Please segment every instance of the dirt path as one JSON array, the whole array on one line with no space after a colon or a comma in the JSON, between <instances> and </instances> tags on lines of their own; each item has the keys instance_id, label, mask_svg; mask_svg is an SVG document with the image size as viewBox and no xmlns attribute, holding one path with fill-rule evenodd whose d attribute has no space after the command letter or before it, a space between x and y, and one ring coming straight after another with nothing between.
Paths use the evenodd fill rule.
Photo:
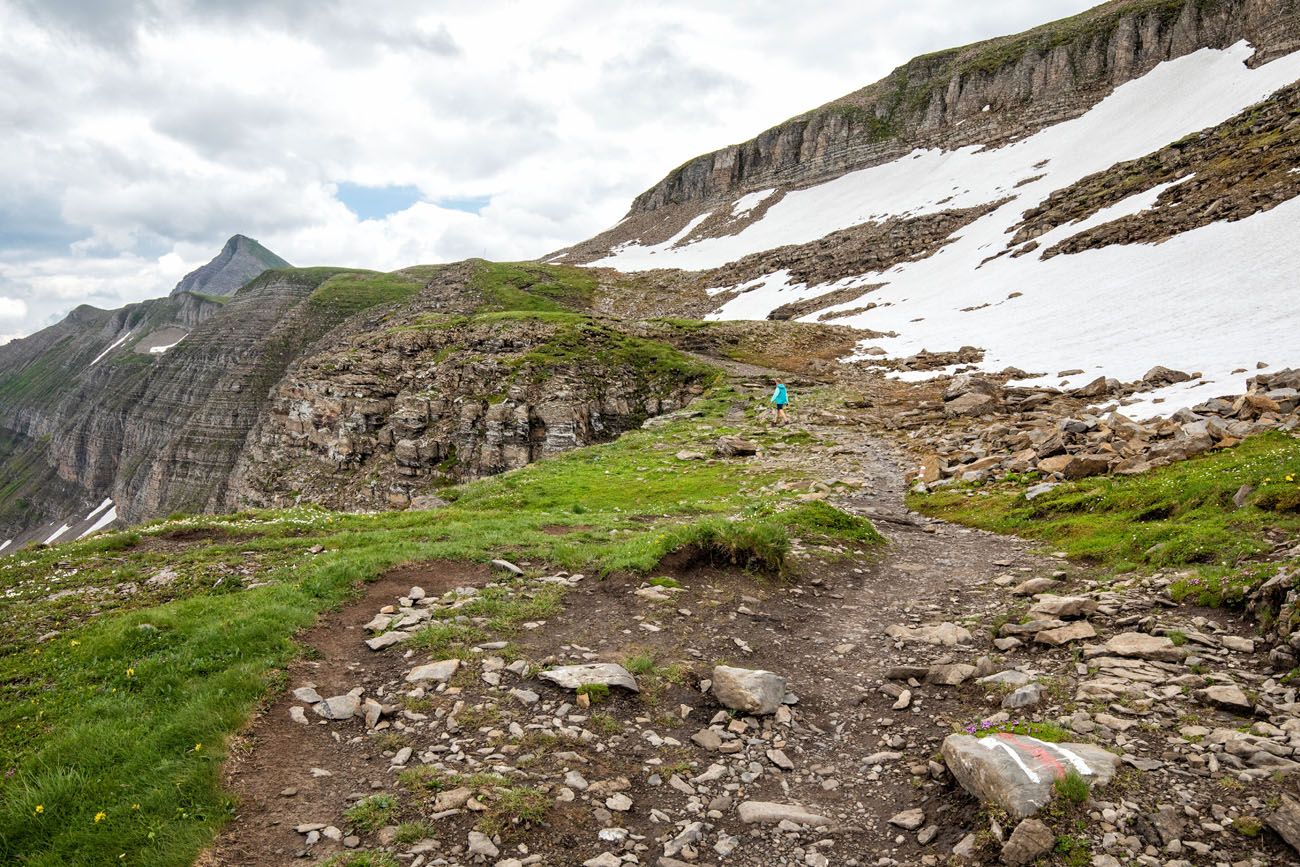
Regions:
<instances>
[{"instance_id":1,"label":"dirt path","mask_svg":"<svg viewBox=\"0 0 1300 867\"><path fill-rule=\"evenodd\" d=\"M469 660L448 690L410 702L370 734L360 720L293 722L289 709L306 706L287 693L252 727L244 754L232 761L229 779L242 807L205 863L217 865L316 863L333 852L388 845L408 864L532 863L566 865L622 850L652 864L666 850L743 865L874 863L883 856L914 864L926 853L946 851L965 831L973 803L938 780L923 757L954 726L979 718L969 696L944 688L918 689L909 709L889 711L894 699L880 691L890 664L944 662L950 648L899 649L885 633L888 625L980 616L996 605L990 580L1003 573L1020 578L1058 569L1059 563L1032 555L1021 542L926 520L906 512L898 454L854 425L814 412L789 429L807 435L808 444L769 450L755 464L794 468L822 479L836 505L872 517L890 540L884 555L810 549L798 551L804 572L797 584L756 583L749 576L686 564L665 570L682 588L667 605L648 601L627 581L580 582L566 597L563 611L537 628L511 637L510 655L539 664L653 657L657 672L643 676L641 697L613 696L592 714L571 707L572 693L503 670L491 647ZM397 648L374 654L363 646L361 626L417 584L434 597L457 586L483 586L494 578L482 568L432 563L391 574L305 638L320 654L290 672L290 689L310 683L326 698L358 687L381 703L402 702L404 674L427 657ZM466 853L469 832L484 819L471 809L433 809L438 787L414 793L398 772L424 763L459 774L502 773L501 785L475 794L486 805L511 781L544 791L552 807L543 827L503 829L491 858ZM780 672L800 699L788 718L731 723L740 752L717 752L695 745L690 737L709 725L719 706L698 688L717 662ZM798 804L836 821L837 831L825 834L746 826L736 816L742 800ZM400 805L383 830L368 834L343 815L349 806L374 793L394 794ZM889 817L918 806L927 816L919 837L888 824ZM392 841L397 821L430 822L425 833ZM479 725L450 727L445 719L457 707L470 709ZM513 686L538 693L541 701L526 706L503 692ZM597 786L584 792L564 784L574 770ZM632 807L622 812L605 802L621 794ZM765 373L749 368L732 372L745 378ZM690 838L685 849L671 842L680 833ZM484 682L490 668L501 687Z\"/></svg>"}]
</instances>

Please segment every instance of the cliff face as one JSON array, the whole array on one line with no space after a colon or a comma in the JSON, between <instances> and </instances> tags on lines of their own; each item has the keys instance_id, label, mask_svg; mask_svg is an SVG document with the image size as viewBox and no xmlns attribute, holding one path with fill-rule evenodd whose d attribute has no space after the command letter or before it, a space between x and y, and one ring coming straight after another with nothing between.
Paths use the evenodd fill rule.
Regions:
<instances>
[{"instance_id":1,"label":"cliff face","mask_svg":"<svg viewBox=\"0 0 1300 867\"><path fill-rule=\"evenodd\" d=\"M603 322L578 314L520 313L459 317L427 315L334 342L329 350L307 359L273 390L270 407L239 462L227 505L288 505L300 499L339 508L402 508L445 485L505 471L569 449L610 439L653 416L683 407L711 376L709 369L658 343L624 333Z\"/></svg>"},{"instance_id":2,"label":"cliff face","mask_svg":"<svg viewBox=\"0 0 1300 867\"><path fill-rule=\"evenodd\" d=\"M883 80L767 130L750 141L697 157L675 170L633 202L631 216L670 207L719 201L768 187L805 185L900 157L917 147L954 148L972 144L998 144L1083 113L1121 84L1145 74L1159 63L1207 47L1222 48L1244 39L1256 47L1258 63L1300 48L1296 0L1117 0L1072 18L1023 33L913 59Z\"/></svg>"},{"instance_id":3,"label":"cliff face","mask_svg":"<svg viewBox=\"0 0 1300 867\"><path fill-rule=\"evenodd\" d=\"M4 431L0 473L7 485L0 509L0 532L8 537L112 497L124 521L172 511L199 511L220 500L229 470L271 387L305 346L339 321L341 316L307 302L325 274L273 272L253 283L225 306L187 293L106 312L82 307L59 325L0 350L0 428ZM184 337L164 352L151 352L150 335L175 331Z\"/></svg>"}]
</instances>

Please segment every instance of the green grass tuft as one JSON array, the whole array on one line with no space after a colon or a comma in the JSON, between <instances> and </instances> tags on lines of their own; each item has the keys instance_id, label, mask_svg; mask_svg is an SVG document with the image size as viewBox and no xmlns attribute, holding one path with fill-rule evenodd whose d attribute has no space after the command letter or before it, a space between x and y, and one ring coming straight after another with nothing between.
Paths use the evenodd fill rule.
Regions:
<instances>
[{"instance_id":1,"label":"green grass tuft","mask_svg":"<svg viewBox=\"0 0 1300 867\"><path fill-rule=\"evenodd\" d=\"M1087 780L1075 770L1069 770L1062 776L1056 779L1053 785L1054 795L1069 803L1077 805L1084 803L1090 795L1090 786Z\"/></svg>"},{"instance_id":2,"label":"green grass tuft","mask_svg":"<svg viewBox=\"0 0 1300 867\"><path fill-rule=\"evenodd\" d=\"M1272 508L1300 487L1300 439L1276 431L1252 437L1238 446L1131 477L1102 477L1063 484L1029 502L1018 484L979 489L959 486L909 498L909 504L923 513L999 532L1013 533L1050 542L1074 557L1112 567L1160 567L1199 564L1228 566L1271 549L1267 534L1273 531L1300 532L1300 514ZM1253 485L1255 492L1243 508L1237 509L1232 498L1243 485Z\"/></svg>"},{"instance_id":3,"label":"green grass tuft","mask_svg":"<svg viewBox=\"0 0 1300 867\"><path fill-rule=\"evenodd\" d=\"M375 794L360 800L345 812L345 817L356 830L369 833L390 824L397 812L397 800L390 794Z\"/></svg>"}]
</instances>

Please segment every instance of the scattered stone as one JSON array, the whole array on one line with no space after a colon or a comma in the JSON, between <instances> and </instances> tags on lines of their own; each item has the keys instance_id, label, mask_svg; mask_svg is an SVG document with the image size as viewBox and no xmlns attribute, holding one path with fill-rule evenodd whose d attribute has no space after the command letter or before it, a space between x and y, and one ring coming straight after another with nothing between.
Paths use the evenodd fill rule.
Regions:
<instances>
[{"instance_id":1,"label":"scattered stone","mask_svg":"<svg viewBox=\"0 0 1300 867\"><path fill-rule=\"evenodd\" d=\"M1105 652L1119 656L1165 662L1180 662L1188 654L1184 649L1174 645L1171 639L1161 636L1155 636L1143 633L1128 632L1115 635L1103 645Z\"/></svg>"},{"instance_id":2,"label":"scattered stone","mask_svg":"<svg viewBox=\"0 0 1300 867\"><path fill-rule=\"evenodd\" d=\"M1001 703L1001 708L1010 710L1036 706L1042 699L1043 688L1040 684L1032 683L1021 687L1008 694Z\"/></svg>"}]
</instances>

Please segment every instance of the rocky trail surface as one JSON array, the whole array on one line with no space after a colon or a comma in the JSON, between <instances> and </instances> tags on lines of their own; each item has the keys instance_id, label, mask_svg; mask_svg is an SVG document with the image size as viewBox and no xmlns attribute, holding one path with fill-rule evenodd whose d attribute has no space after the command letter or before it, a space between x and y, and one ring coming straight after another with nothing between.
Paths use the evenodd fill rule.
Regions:
<instances>
[{"instance_id":1,"label":"rocky trail surface","mask_svg":"<svg viewBox=\"0 0 1300 867\"><path fill-rule=\"evenodd\" d=\"M391 572L303 638L317 653L288 672L288 689L249 729L242 749L232 750L228 783L241 800L236 818L201 864L317 864L340 852L386 852L401 865L814 865L1011 863L1198 865L1299 863L1266 824L1295 833L1285 774L1295 768L1300 718L1295 692L1256 670L1263 660L1241 624L1217 612L1175 607L1167 598L1168 574L1109 586L1024 542L919 517L904 506L904 458L852 415L810 405L790 425L799 442L746 454L744 431L715 457L815 476L804 495L871 518L889 542L876 551L806 543L796 546L797 575L790 581L762 579L686 557L662 564L659 580L554 574L541 563L419 563ZM429 623L471 625L481 637L466 654L411 637ZM493 613L514 603L538 614L505 631ZM1075 803L1056 795L1054 781L1069 774L1089 785Z\"/></svg>"}]
</instances>

